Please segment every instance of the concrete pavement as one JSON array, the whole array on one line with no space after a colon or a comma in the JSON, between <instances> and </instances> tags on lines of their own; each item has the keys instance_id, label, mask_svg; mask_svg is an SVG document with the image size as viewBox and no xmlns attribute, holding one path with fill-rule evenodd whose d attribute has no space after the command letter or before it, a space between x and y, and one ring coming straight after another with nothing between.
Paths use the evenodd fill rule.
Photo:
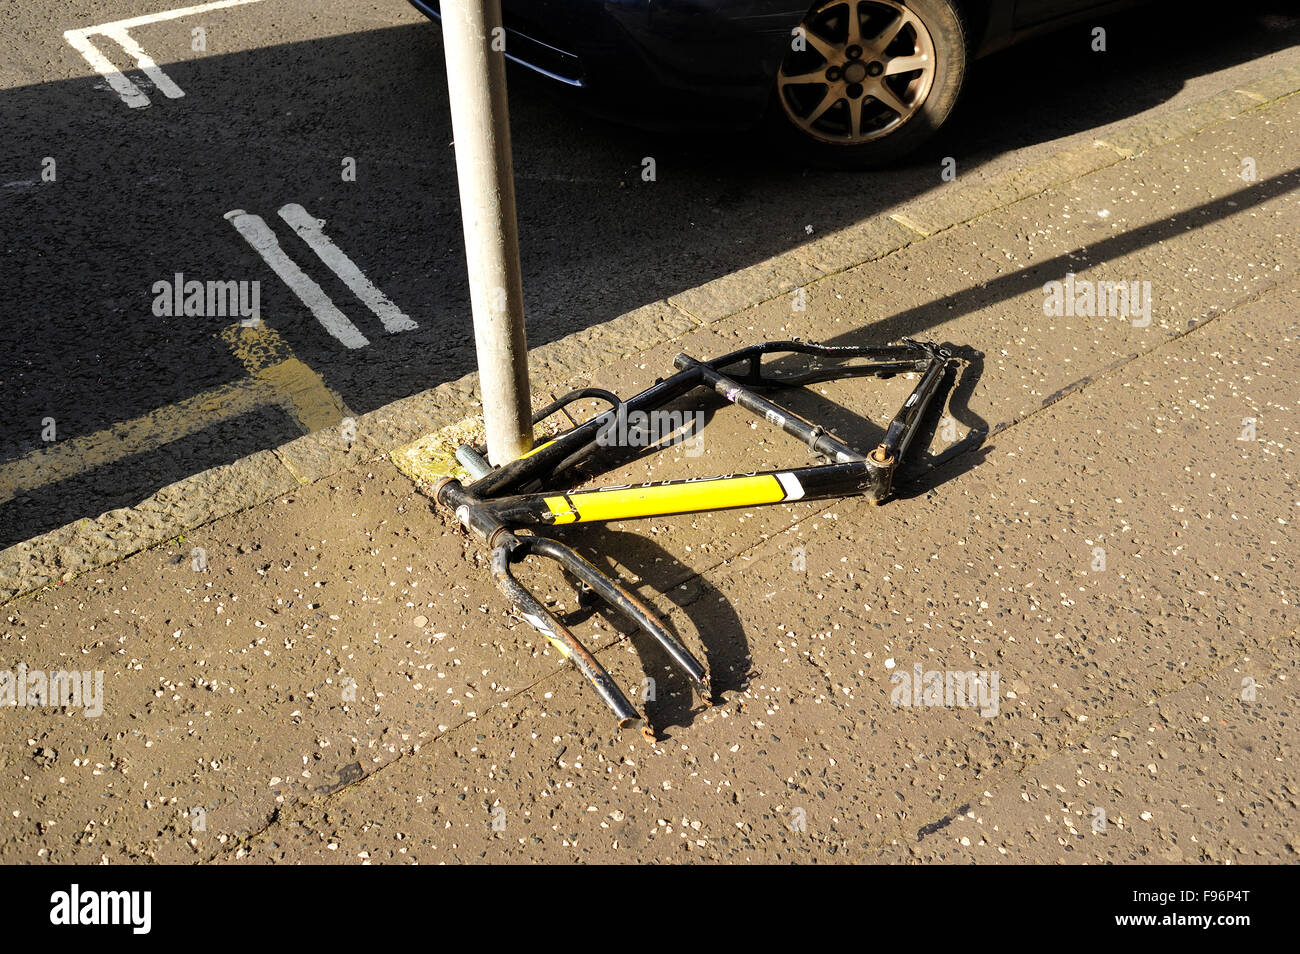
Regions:
<instances>
[{"instance_id":1,"label":"concrete pavement","mask_svg":"<svg viewBox=\"0 0 1300 954\"><path fill-rule=\"evenodd\" d=\"M592 558L606 556L706 659L723 698L701 711L653 651L598 615L579 630L625 687L656 679L649 713L663 733L657 746L616 734L598 700L504 604L475 549L440 519L387 459L319 468L321 478L133 556L6 606L6 665L104 670L104 715L16 708L0 757L9 768L1 858L7 861L906 861L1289 861L1295 856L1295 594L1297 282L1297 98L1254 91L1224 96L1188 125L1177 117L970 194L944 224L941 202L806 247L807 272L748 276L762 292L738 310L735 278L651 309L674 322L671 339L627 358L594 347L580 365L539 362L554 383L583 381L629 393L666 373L677 350L704 358L762 338L876 342L912 334L975 349L900 496L879 509L853 499L585 528L564 535ZM709 421L701 458L675 451L610 476L643 479L801 463L803 448L724 410ZM824 398L845 404L841 433L866 445L908 382L894 379L866 394L860 384L824 385ZM898 690L917 669L926 673L996 675L996 695L972 707ZM1050 312L1049 284L1136 286L1126 314L1086 305ZM894 225L909 232L879 252L869 243ZM933 466L973 430L983 443ZM795 410L825 411L817 394L789 400ZM555 578L542 588L562 604L567 589Z\"/></svg>"}]
</instances>

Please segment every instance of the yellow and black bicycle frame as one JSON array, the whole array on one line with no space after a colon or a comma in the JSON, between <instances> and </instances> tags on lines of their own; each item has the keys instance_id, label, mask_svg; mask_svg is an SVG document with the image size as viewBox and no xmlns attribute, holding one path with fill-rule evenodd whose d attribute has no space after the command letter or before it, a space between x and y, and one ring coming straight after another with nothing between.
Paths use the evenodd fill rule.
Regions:
<instances>
[{"instance_id":1,"label":"yellow and black bicycle frame","mask_svg":"<svg viewBox=\"0 0 1300 954\"><path fill-rule=\"evenodd\" d=\"M713 697L705 669L643 602L567 546L535 532L548 527L768 505L798 500L861 494L880 502L891 493L893 476L945 374L952 353L932 343L906 340L900 345L872 347L833 346L795 341L764 342L706 362L679 353L674 360L678 372L625 401L608 391L589 387L564 395L534 415L534 424L580 401L594 399L610 403L610 410L577 425L518 459L498 468L488 467L481 448L461 447L457 455L477 478L466 487L458 479L445 479L435 488L435 500L491 549L494 580L530 623L579 669L624 726L638 724L649 738L654 734L599 662L545 606L512 575L511 566L532 554L556 560L585 587L582 596L598 595L658 642L708 703ZM546 490L546 486L580 465L589 473L596 453L610 450L599 437L614 416L653 411L699 388L708 389L802 441L824 464L777 471L722 475L588 489ZM910 372L920 375L915 387L875 448L864 454L817 425L766 399L759 392L848 377L885 376ZM804 367L794 374L774 371L764 357L803 355Z\"/></svg>"}]
</instances>

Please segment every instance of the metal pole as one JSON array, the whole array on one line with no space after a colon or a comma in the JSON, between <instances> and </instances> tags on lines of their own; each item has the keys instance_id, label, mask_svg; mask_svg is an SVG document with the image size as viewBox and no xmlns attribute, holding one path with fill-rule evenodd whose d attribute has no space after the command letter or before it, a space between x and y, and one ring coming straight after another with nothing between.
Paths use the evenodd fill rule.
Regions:
<instances>
[{"instance_id":1,"label":"metal pole","mask_svg":"<svg viewBox=\"0 0 1300 954\"><path fill-rule=\"evenodd\" d=\"M456 159L482 400L490 462L496 465L508 464L532 448L532 435L526 343L507 98L500 0L442 0L441 13Z\"/></svg>"}]
</instances>

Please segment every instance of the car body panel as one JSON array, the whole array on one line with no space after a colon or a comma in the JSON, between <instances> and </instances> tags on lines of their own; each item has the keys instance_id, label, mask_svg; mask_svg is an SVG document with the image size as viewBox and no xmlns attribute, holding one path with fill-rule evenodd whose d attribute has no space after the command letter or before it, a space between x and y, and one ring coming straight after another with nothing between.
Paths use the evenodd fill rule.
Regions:
<instances>
[{"instance_id":1,"label":"car body panel","mask_svg":"<svg viewBox=\"0 0 1300 954\"><path fill-rule=\"evenodd\" d=\"M541 74L580 98L583 105L611 118L653 128L703 125L713 128L745 128L759 123L772 101L773 82L794 31L813 5L809 0L502 0L508 59ZM985 55L1035 33L1133 4L1142 0L964 0L974 55ZM417 9L438 19L438 0L409 0Z\"/></svg>"}]
</instances>

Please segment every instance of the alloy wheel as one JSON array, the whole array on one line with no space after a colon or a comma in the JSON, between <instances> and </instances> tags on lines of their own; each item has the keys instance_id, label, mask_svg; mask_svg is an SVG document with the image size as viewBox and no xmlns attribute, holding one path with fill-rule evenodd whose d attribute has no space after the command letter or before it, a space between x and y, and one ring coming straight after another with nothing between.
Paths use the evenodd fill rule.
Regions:
<instances>
[{"instance_id":1,"label":"alloy wheel","mask_svg":"<svg viewBox=\"0 0 1300 954\"><path fill-rule=\"evenodd\" d=\"M928 29L914 11L894 0L831 0L817 7L804 21L796 35L794 45L778 73L778 96L789 119L803 132L821 141L850 145L869 142L891 134L922 107L932 87L935 74L934 42Z\"/></svg>"}]
</instances>

